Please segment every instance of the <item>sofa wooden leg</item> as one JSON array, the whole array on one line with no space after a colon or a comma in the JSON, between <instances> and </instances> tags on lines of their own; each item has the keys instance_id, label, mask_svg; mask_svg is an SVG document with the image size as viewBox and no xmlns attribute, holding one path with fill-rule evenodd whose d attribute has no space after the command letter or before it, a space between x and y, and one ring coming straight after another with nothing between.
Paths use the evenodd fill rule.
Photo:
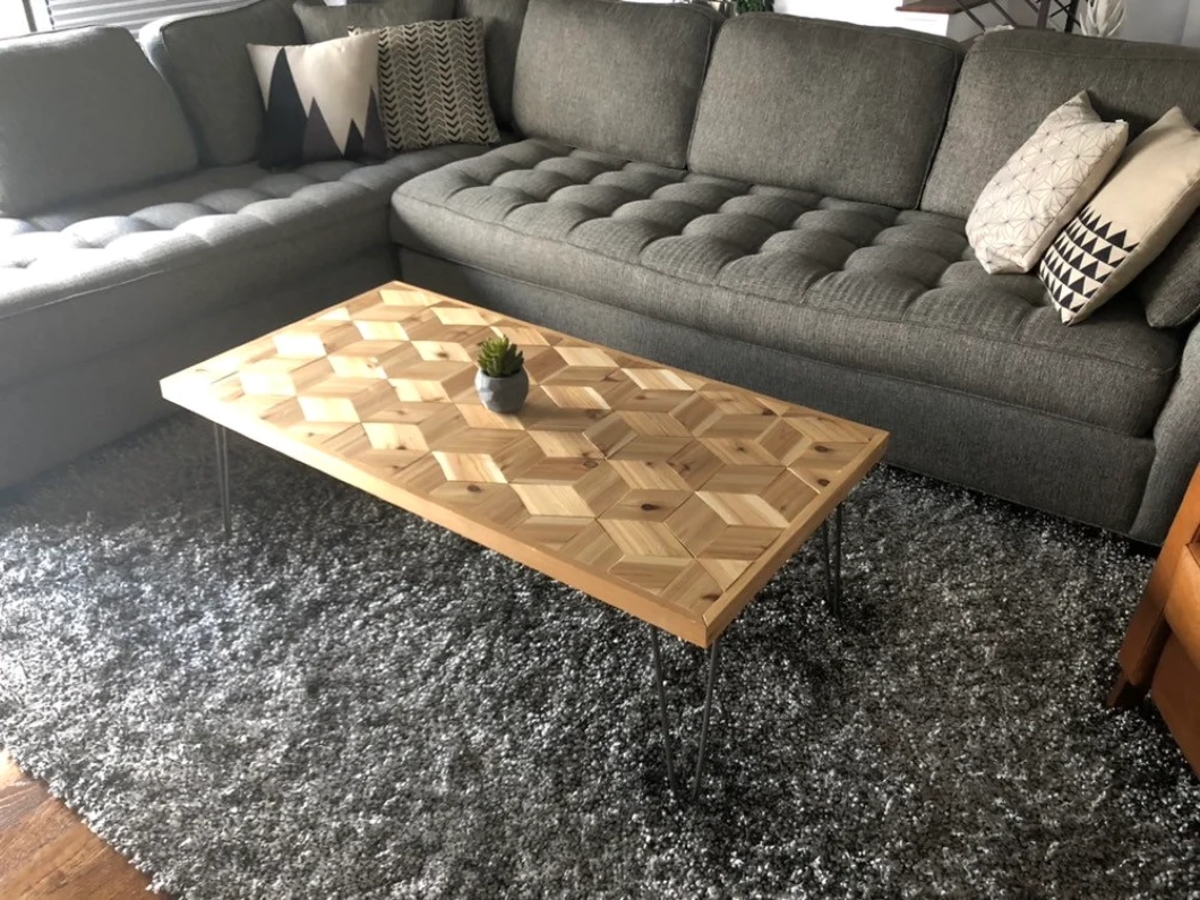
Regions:
<instances>
[{"instance_id":1,"label":"sofa wooden leg","mask_svg":"<svg viewBox=\"0 0 1200 900\"><path fill-rule=\"evenodd\" d=\"M1146 686L1139 686L1131 682L1123 671L1108 696L1107 705L1111 707L1125 709L1132 709L1140 704L1147 691Z\"/></svg>"}]
</instances>

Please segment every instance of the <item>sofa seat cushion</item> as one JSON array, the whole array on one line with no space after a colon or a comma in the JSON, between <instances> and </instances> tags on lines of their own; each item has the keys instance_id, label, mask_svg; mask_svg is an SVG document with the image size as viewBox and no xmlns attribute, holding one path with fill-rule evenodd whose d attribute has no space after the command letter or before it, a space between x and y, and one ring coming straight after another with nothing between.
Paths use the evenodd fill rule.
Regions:
<instances>
[{"instance_id":1,"label":"sofa seat cushion","mask_svg":"<svg viewBox=\"0 0 1200 900\"><path fill-rule=\"evenodd\" d=\"M285 276L293 279L373 248L386 248L388 198L399 183L417 174L484 150L471 145L453 145L398 156L382 164L366 166L344 161L311 164L290 172L270 173L251 164L204 170L177 181L109 198L101 202L26 219L0 218L0 385L12 383L131 344L215 310L250 300Z\"/></svg>"},{"instance_id":2,"label":"sofa seat cushion","mask_svg":"<svg viewBox=\"0 0 1200 900\"><path fill-rule=\"evenodd\" d=\"M828 362L969 393L1131 434L1147 434L1170 389L1181 350L1178 335L1149 328L1136 304L1113 303L1084 328L1063 328L1036 276L988 276L970 252L961 219L716 178L569 148L549 141L529 139L415 178L398 189L393 199L393 236L411 249L674 322Z\"/></svg>"}]
</instances>

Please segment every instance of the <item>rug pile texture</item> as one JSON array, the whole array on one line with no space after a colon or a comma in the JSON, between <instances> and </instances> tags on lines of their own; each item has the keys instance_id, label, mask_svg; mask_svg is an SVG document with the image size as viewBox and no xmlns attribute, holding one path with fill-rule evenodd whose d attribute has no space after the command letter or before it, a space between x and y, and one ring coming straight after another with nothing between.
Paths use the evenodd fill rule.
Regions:
<instances>
[{"instance_id":1,"label":"rug pile texture","mask_svg":"<svg viewBox=\"0 0 1200 900\"><path fill-rule=\"evenodd\" d=\"M1200 786L1153 712L1114 713L1103 706L1122 632L1152 565L1146 552L1114 537L888 468L875 472L847 504L845 608L836 616L825 608L817 553L802 549L727 634L711 739L711 767L697 806L675 802L666 787L646 626L484 549L241 439L231 441L235 538L225 541L216 507L211 431L194 419L179 416L8 495L0 512L0 743L167 891L180 898L802 898L984 897L1200 898ZM702 695L703 652L666 639L666 665L682 743L694 749Z\"/></svg>"}]
</instances>

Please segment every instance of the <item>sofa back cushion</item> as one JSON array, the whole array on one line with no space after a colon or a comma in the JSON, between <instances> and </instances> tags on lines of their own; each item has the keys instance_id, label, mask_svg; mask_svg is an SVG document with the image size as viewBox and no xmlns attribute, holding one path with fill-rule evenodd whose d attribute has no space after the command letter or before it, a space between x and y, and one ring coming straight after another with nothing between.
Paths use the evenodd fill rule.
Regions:
<instances>
[{"instance_id":1,"label":"sofa back cushion","mask_svg":"<svg viewBox=\"0 0 1200 900\"><path fill-rule=\"evenodd\" d=\"M712 40L720 25L720 17L708 7L690 4L658 5L597 0L531 0L525 18L514 77L513 106L515 124L526 136L544 138L629 159L680 167L686 163L688 143Z\"/></svg>"},{"instance_id":2,"label":"sofa back cushion","mask_svg":"<svg viewBox=\"0 0 1200 900\"><path fill-rule=\"evenodd\" d=\"M905 207L916 205L945 121L961 56L956 42L906 31L874 28L778 15L758 14L735 18L722 28L701 98L688 166L699 173L811 191L842 198Z\"/></svg>"},{"instance_id":3,"label":"sofa back cushion","mask_svg":"<svg viewBox=\"0 0 1200 900\"><path fill-rule=\"evenodd\" d=\"M115 28L91 28L4 42L0 51L0 217L18 217L100 193L125 188L190 171L198 165L195 147L177 100L127 31Z\"/></svg>"},{"instance_id":4,"label":"sofa back cushion","mask_svg":"<svg viewBox=\"0 0 1200 900\"><path fill-rule=\"evenodd\" d=\"M140 33L140 40L153 63L176 91L194 132L202 163L210 165L234 165L256 159L263 133L264 105L247 49L247 44L292 45L305 43L302 27L292 10L292 0L259 0L248 5L214 13L176 17L151 23Z\"/></svg>"},{"instance_id":5,"label":"sofa back cushion","mask_svg":"<svg viewBox=\"0 0 1200 900\"><path fill-rule=\"evenodd\" d=\"M1144 306L1148 323L1156 328L1171 328L1191 324L1200 318L1200 215L1196 213L1178 235L1169 243L1164 251L1126 290Z\"/></svg>"},{"instance_id":6,"label":"sofa back cushion","mask_svg":"<svg viewBox=\"0 0 1200 900\"><path fill-rule=\"evenodd\" d=\"M335 6L326 5L323 0L295 0L292 10L300 21L307 43L316 43L347 37L351 28L371 30L431 20L442 20L454 18L456 0L379 0Z\"/></svg>"},{"instance_id":7,"label":"sofa back cushion","mask_svg":"<svg viewBox=\"0 0 1200 900\"><path fill-rule=\"evenodd\" d=\"M460 18L477 18L483 20L485 32L485 64L487 68L489 95L496 121L501 129L513 126L513 83L517 57L528 0L457 0L456 16Z\"/></svg>"},{"instance_id":8,"label":"sofa back cushion","mask_svg":"<svg viewBox=\"0 0 1200 900\"><path fill-rule=\"evenodd\" d=\"M1134 137L1178 104L1192 122L1200 116L1200 51L1173 46L1098 39L1052 32L1026 29L986 34L974 43L964 62L946 130L921 204L923 209L965 218L988 181L1033 132L1047 115L1071 97L1086 89L1098 114L1106 120L1126 119Z\"/></svg>"}]
</instances>

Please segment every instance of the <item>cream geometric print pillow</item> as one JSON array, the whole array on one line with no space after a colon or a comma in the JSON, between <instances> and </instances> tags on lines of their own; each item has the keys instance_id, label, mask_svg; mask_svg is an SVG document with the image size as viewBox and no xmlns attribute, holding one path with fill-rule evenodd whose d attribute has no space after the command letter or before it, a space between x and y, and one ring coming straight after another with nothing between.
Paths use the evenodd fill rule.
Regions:
<instances>
[{"instance_id":1,"label":"cream geometric print pillow","mask_svg":"<svg viewBox=\"0 0 1200 900\"><path fill-rule=\"evenodd\" d=\"M1059 232L1083 207L1115 166L1128 140L1129 126L1124 122L1106 123L1095 113L1085 90L1049 115L1025 144L1009 160L991 180L978 199L968 221L966 235L980 262L989 274L1031 272Z\"/></svg>"},{"instance_id":2,"label":"cream geometric print pillow","mask_svg":"<svg viewBox=\"0 0 1200 900\"><path fill-rule=\"evenodd\" d=\"M1176 107L1132 142L1111 177L1054 242L1041 263L1038 273L1063 321L1072 325L1081 322L1126 286L1160 254L1200 206L1200 133Z\"/></svg>"}]
</instances>

